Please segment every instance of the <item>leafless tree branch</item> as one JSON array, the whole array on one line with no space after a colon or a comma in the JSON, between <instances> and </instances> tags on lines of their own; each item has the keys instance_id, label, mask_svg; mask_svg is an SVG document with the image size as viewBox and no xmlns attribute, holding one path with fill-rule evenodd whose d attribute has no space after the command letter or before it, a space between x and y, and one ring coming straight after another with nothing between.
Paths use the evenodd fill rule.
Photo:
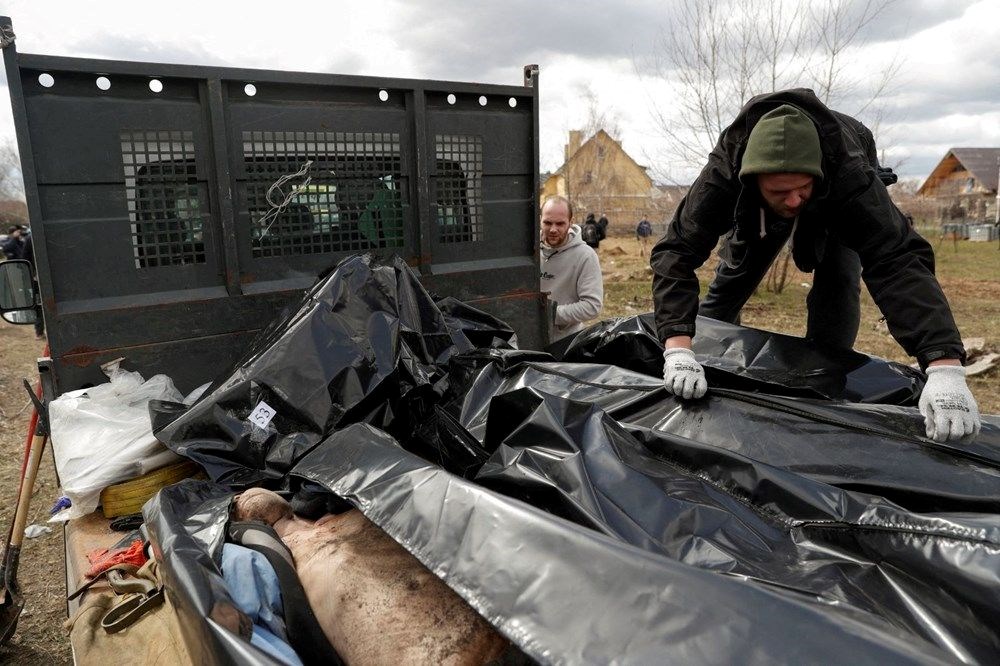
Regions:
<instances>
[{"instance_id":1,"label":"leafless tree branch","mask_svg":"<svg viewBox=\"0 0 1000 666\"><path fill-rule=\"evenodd\" d=\"M635 67L648 85L654 85L658 94L652 95L651 118L677 164L691 169L701 165L721 133L749 97L792 87L810 87L827 103L863 98L856 108L846 110L857 115L866 114L881 124L887 112L884 100L898 74L901 64L898 55L877 69L867 68L867 73L877 72L870 80L856 76L858 51L868 44L866 30L894 4L896 0L814 0L805 3L792 0L735 0L728 2L701 2L697 0L681 0L668 18L669 29L663 32L655 45L656 56L644 67ZM653 162L654 170L670 173L670 167Z\"/></svg>"}]
</instances>

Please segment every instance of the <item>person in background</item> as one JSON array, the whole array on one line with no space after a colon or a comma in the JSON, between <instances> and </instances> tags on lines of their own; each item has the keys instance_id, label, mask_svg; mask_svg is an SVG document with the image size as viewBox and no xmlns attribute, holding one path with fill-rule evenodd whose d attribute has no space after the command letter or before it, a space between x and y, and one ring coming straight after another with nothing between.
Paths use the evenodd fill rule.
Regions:
<instances>
[{"instance_id":1,"label":"person in background","mask_svg":"<svg viewBox=\"0 0 1000 666\"><path fill-rule=\"evenodd\" d=\"M636 238L639 243L640 249L640 256L645 256L648 248L650 238L653 232L650 222L643 216L636 228Z\"/></svg>"},{"instance_id":2,"label":"person in background","mask_svg":"<svg viewBox=\"0 0 1000 666\"><path fill-rule=\"evenodd\" d=\"M582 329L585 322L598 316L603 306L603 280L597 253L582 240L580 226L572 224L572 204L563 196L551 196L542 204L540 221L541 229L540 291L548 294L550 299L556 303L551 342L558 340Z\"/></svg>"},{"instance_id":3,"label":"person in background","mask_svg":"<svg viewBox=\"0 0 1000 666\"><path fill-rule=\"evenodd\" d=\"M600 230L593 213L589 213L586 218L580 232L581 237L584 243L595 250L599 249L599 245L602 238Z\"/></svg>"},{"instance_id":4,"label":"person in background","mask_svg":"<svg viewBox=\"0 0 1000 666\"><path fill-rule=\"evenodd\" d=\"M18 224L10 227L7 240L2 245L3 254L9 260L24 260L29 263L34 291L37 300L38 286L33 253L33 242L30 230L27 226ZM41 305L37 304L35 308L35 320L34 324L36 339L44 339L44 322Z\"/></svg>"},{"instance_id":5,"label":"person in background","mask_svg":"<svg viewBox=\"0 0 1000 666\"><path fill-rule=\"evenodd\" d=\"M8 235L0 248L5 258L9 260L19 259L23 259L23 248L24 242L22 236L25 226L18 224L11 226L8 230Z\"/></svg>"},{"instance_id":6,"label":"person in background","mask_svg":"<svg viewBox=\"0 0 1000 666\"><path fill-rule=\"evenodd\" d=\"M874 137L860 121L827 108L811 90L795 89L753 97L721 136L705 167L680 204L663 238L654 247L651 255L656 331L664 346L664 381L667 391L684 398L701 398L708 390L704 372L690 348L697 314L738 324L740 311L789 237L797 268L815 275L807 300L807 338L825 348L853 348L860 322L860 281L862 276L892 335L928 374L919 404L929 438L942 442L976 434L980 428L979 410L965 380L965 350L949 306L934 273L934 254L929 244L917 234L887 194L886 183L894 182L894 175L879 166ZM703 264L722 235L717 272L699 308L699 283L694 270Z\"/></svg>"},{"instance_id":7,"label":"person in background","mask_svg":"<svg viewBox=\"0 0 1000 666\"><path fill-rule=\"evenodd\" d=\"M600 240L604 240L607 236L607 230L609 225L609 221L605 213L602 212L601 217L596 221L600 231Z\"/></svg>"}]
</instances>

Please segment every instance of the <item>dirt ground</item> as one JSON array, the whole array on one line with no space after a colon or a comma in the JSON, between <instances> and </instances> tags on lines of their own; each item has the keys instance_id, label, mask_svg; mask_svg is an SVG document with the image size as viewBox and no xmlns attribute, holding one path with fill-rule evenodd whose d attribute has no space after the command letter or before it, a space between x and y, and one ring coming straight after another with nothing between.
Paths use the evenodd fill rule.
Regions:
<instances>
[{"instance_id":1,"label":"dirt ground","mask_svg":"<svg viewBox=\"0 0 1000 666\"><path fill-rule=\"evenodd\" d=\"M61 528L53 525L51 534L24 540L17 578L26 600L25 609L19 620L16 633L6 647L0 650L0 662L31 666L72 664L72 660L67 633L62 626L66 616L63 536ZM22 385L22 379L27 377L33 386L37 375L34 362L44 352L44 341L36 340L32 326L17 326L0 321L0 455L0 522L4 540L12 522L28 424L32 411L28 397ZM47 448L31 500L28 524L46 525L50 507L58 496L53 460Z\"/></svg>"},{"instance_id":2,"label":"dirt ground","mask_svg":"<svg viewBox=\"0 0 1000 666\"><path fill-rule=\"evenodd\" d=\"M24 541L18 579L28 602L11 643L0 651L0 663L53 666L72 663L67 634L62 627L66 614L62 530L55 527L48 535ZM36 340L31 326L15 326L0 321L0 515L4 533L12 521L26 430L32 410L20 379L35 380L35 359L43 353L44 342ZM958 250L948 247L938 249L938 274L964 336L985 338L988 347L1000 348L1000 251L985 244L966 243ZM599 253L605 277L606 303L602 317L624 316L651 311L649 257L640 256L638 243L633 237L610 237L602 243ZM796 335L804 334L804 301L811 276L791 270L787 287L779 296L761 289L744 310L744 324ZM857 349L902 362L912 362L878 323L879 314L872 301L865 299ZM31 504L29 523L44 525L50 508L58 496L51 453L46 451ZM990 373L969 380L983 413L1000 414L1000 369L994 368ZM712 262L698 271L704 286L710 278L714 267Z\"/></svg>"}]
</instances>

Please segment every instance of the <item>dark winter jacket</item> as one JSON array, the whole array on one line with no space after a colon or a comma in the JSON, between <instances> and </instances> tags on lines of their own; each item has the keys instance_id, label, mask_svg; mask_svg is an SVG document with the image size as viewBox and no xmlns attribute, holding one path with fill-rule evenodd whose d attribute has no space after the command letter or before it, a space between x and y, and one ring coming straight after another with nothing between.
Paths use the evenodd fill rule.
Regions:
<instances>
[{"instance_id":1,"label":"dark winter jacket","mask_svg":"<svg viewBox=\"0 0 1000 666\"><path fill-rule=\"evenodd\" d=\"M23 257L23 241L16 237L12 236L4 240L0 248L4 256L9 260L22 259Z\"/></svg>"},{"instance_id":2,"label":"dark winter jacket","mask_svg":"<svg viewBox=\"0 0 1000 666\"><path fill-rule=\"evenodd\" d=\"M827 108L810 90L798 89L762 95L751 99L721 136L704 169L681 202L665 234L651 252L655 322L660 340L677 335L694 335L699 286L694 270L703 264L722 235L728 234L723 260L737 266L751 246L759 240L759 211L763 205L753 176L745 183L737 176L748 135L761 116L784 103L800 108L816 123L822 149L824 178L816 180L812 197L801 212L795 234L793 258L800 270L812 271L823 254L828 236L860 254L863 281L886 319L891 334L910 355L916 356L922 366L937 358L964 358L964 348L948 304L934 274L934 258L931 246L913 230L900 210L892 202L880 178L873 134L859 121Z\"/></svg>"},{"instance_id":3,"label":"dark winter jacket","mask_svg":"<svg viewBox=\"0 0 1000 666\"><path fill-rule=\"evenodd\" d=\"M596 249L603 238L601 234L600 227L591 218L583 225L581 233L583 242L589 246Z\"/></svg>"}]
</instances>

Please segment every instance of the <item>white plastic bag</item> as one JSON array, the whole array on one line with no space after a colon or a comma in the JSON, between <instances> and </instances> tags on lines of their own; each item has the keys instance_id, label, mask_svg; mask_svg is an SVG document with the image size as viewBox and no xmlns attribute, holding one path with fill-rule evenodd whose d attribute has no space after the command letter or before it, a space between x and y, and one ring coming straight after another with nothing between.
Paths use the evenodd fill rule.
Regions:
<instances>
[{"instance_id":1,"label":"white plastic bag","mask_svg":"<svg viewBox=\"0 0 1000 666\"><path fill-rule=\"evenodd\" d=\"M153 437L147 403L153 399L181 402L183 398L167 375L156 375L145 382L139 373L122 370L114 363L104 369L111 381L94 387L67 393L50 402L49 409L52 445L57 470L64 494L72 500L72 506L55 515L50 521L64 521L91 513L97 508L101 491L107 486L134 478L182 458L165 447Z\"/></svg>"}]
</instances>

